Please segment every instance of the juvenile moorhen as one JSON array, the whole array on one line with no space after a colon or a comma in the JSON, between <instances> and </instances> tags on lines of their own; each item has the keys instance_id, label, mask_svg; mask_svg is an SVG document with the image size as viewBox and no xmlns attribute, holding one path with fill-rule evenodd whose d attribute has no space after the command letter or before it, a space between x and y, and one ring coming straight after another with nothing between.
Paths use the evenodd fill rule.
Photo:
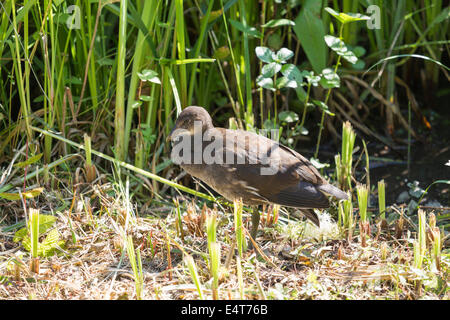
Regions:
<instances>
[{"instance_id":1,"label":"juvenile moorhen","mask_svg":"<svg viewBox=\"0 0 450 320\"><path fill-rule=\"evenodd\" d=\"M214 127L212 120L209 114L203 107L191 106L186 108L181 112L171 133L168 138L173 144L171 158L191 175L201 180L227 199L232 201L241 198L244 204L254 206L269 203L290 207L301 208L302 213L315 224L320 227L318 216L313 210L303 210L315 208L329 208L328 194L339 199L347 199L347 194L327 182L307 159L295 151L263 136L248 131L219 128ZM252 217L252 226L251 235L255 240L259 222L259 210L254 210Z\"/></svg>"}]
</instances>

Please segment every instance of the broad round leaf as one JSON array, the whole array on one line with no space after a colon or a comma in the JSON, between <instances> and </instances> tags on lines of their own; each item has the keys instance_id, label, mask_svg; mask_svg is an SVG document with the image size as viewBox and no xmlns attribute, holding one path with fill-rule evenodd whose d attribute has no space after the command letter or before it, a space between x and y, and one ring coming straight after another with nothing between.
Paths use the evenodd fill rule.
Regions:
<instances>
[{"instance_id":1,"label":"broad round leaf","mask_svg":"<svg viewBox=\"0 0 450 320\"><path fill-rule=\"evenodd\" d=\"M319 82L321 78L320 76L316 76L313 71L309 72L305 71L301 73L303 74L303 75L306 79L308 83L314 86L318 86Z\"/></svg>"},{"instance_id":2,"label":"broad round leaf","mask_svg":"<svg viewBox=\"0 0 450 320\"><path fill-rule=\"evenodd\" d=\"M361 70L365 69L366 64L365 63L364 61L359 59L356 63L352 65L353 68L357 70Z\"/></svg>"},{"instance_id":3,"label":"broad round leaf","mask_svg":"<svg viewBox=\"0 0 450 320\"><path fill-rule=\"evenodd\" d=\"M137 72L138 77L143 81L149 81L154 83L161 84L160 80L158 77L158 73L155 71L147 69L143 70L141 71L143 72Z\"/></svg>"},{"instance_id":4,"label":"broad round leaf","mask_svg":"<svg viewBox=\"0 0 450 320\"><path fill-rule=\"evenodd\" d=\"M255 52L258 58L262 61L266 63L269 63L274 62L273 57L273 51L266 47L263 47L259 46L255 48Z\"/></svg>"},{"instance_id":5,"label":"broad round leaf","mask_svg":"<svg viewBox=\"0 0 450 320\"><path fill-rule=\"evenodd\" d=\"M331 69L327 68L322 71L322 76L320 82L321 86L326 89L340 87L340 79L338 75Z\"/></svg>"},{"instance_id":6,"label":"broad round leaf","mask_svg":"<svg viewBox=\"0 0 450 320\"><path fill-rule=\"evenodd\" d=\"M275 89L273 85L273 79L271 78L266 78L260 75L260 76L257 77L256 81L258 86L263 87L261 88L269 89L273 91L275 91Z\"/></svg>"},{"instance_id":7,"label":"broad round leaf","mask_svg":"<svg viewBox=\"0 0 450 320\"><path fill-rule=\"evenodd\" d=\"M320 169L319 170L323 168L331 166L327 163L321 163L318 159L312 158L310 158L310 161L316 169Z\"/></svg>"},{"instance_id":8,"label":"broad round leaf","mask_svg":"<svg viewBox=\"0 0 450 320\"><path fill-rule=\"evenodd\" d=\"M326 104L321 101L317 100L313 100L313 103L317 106L323 111L327 114L328 114L332 116L336 115L335 114L331 112Z\"/></svg>"},{"instance_id":9,"label":"broad round leaf","mask_svg":"<svg viewBox=\"0 0 450 320\"><path fill-rule=\"evenodd\" d=\"M299 86L300 86L303 81L303 77L300 71L299 70L295 65L291 64L286 64L282 66L281 72L287 79L296 81Z\"/></svg>"},{"instance_id":10,"label":"broad round leaf","mask_svg":"<svg viewBox=\"0 0 450 320\"><path fill-rule=\"evenodd\" d=\"M330 35L326 35L324 38L325 41L328 46L339 55L351 63L354 64L356 63L358 59L354 53L348 49L348 48L344 42L340 39L336 37Z\"/></svg>"},{"instance_id":11,"label":"broad round leaf","mask_svg":"<svg viewBox=\"0 0 450 320\"><path fill-rule=\"evenodd\" d=\"M266 78L268 78L272 77L281 70L281 66L279 63L274 62L264 65L261 71L261 75Z\"/></svg>"},{"instance_id":12,"label":"broad round leaf","mask_svg":"<svg viewBox=\"0 0 450 320\"><path fill-rule=\"evenodd\" d=\"M286 48L281 48L277 53L277 59L281 62L286 62L286 61L294 56L294 52Z\"/></svg>"},{"instance_id":13,"label":"broad round leaf","mask_svg":"<svg viewBox=\"0 0 450 320\"><path fill-rule=\"evenodd\" d=\"M299 131L301 135L305 135L305 136L309 134L309 133L308 129L303 126L301 126L298 128L298 132Z\"/></svg>"},{"instance_id":14,"label":"broad round leaf","mask_svg":"<svg viewBox=\"0 0 450 320\"><path fill-rule=\"evenodd\" d=\"M280 120L284 122L289 123L295 122L299 120L299 116L294 112L290 111L282 111L284 112L280 112L278 116Z\"/></svg>"},{"instance_id":15,"label":"broad round leaf","mask_svg":"<svg viewBox=\"0 0 450 320\"><path fill-rule=\"evenodd\" d=\"M299 101L304 102L305 102L306 98L307 98L307 94L305 90L300 86L299 85L296 89L296 93L299 100Z\"/></svg>"},{"instance_id":16,"label":"broad round leaf","mask_svg":"<svg viewBox=\"0 0 450 320\"><path fill-rule=\"evenodd\" d=\"M360 46L356 46L356 47L350 49L352 50L355 55L355 56L359 58L363 56L364 54L365 56L366 50L365 48Z\"/></svg>"},{"instance_id":17,"label":"broad round leaf","mask_svg":"<svg viewBox=\"0 0 450 320\"><path fill-rule=\"evenodd\" d=\"M289 79L285 77L281 77L276 80L276 88L279 89L286 87L293 88L297 88L298 86L297 82L293 80L289 80Z\"/></svg>"},{"instance_id":18,"label":"broad round leaf","mask_svg":"<svg viewBox=\"0 0 450 320\"><path fill-rule=\"evenodd\" d=\"M266 129L277 129L277 128L273 121L269 119L266 119L264 122L263 128Z\"/></svg>"}]
</instances>

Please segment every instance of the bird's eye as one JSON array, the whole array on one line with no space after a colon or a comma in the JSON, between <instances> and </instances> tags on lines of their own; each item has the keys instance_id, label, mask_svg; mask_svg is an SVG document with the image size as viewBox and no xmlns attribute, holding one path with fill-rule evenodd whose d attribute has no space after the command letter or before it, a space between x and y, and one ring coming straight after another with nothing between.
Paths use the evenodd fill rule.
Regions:
<instances>
[{"instance_id":1,"label":"bird's eye","mask_svg":"<svg viewBox=\"0 0 450 320\"><path fill-rule=\"evenodd\" d=\"M181 126L182 128L186 128L189 127L189 119L186 119L181 122Z\"/></svg>"}]
</instances>

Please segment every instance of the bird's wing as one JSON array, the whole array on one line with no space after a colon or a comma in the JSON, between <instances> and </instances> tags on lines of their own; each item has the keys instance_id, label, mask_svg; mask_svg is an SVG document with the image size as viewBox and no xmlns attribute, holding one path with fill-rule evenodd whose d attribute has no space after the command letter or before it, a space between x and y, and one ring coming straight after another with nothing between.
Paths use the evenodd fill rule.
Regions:
<instances>
[{"instance_id":1,"label":"bird's wing","mask_svg":"<svg viewBox=\"0 0 450 320\"><path fill-rule=\"evenodd\" d=\"M321 183L323 179L317 171L309 162L309 161L294 151L281 145L274 141L252 133L243 131L226 132L228 137L234 134L239 135L236 144L224 144L224 151L234 153L243 163L228 164L232 169L233 178L241 182L254 194L267 201L285 206L307 208L324 208L329 206L328 200L323 193L316 189L315 184Z\"/></svg>"},{"instance_id":2,"label":"bird's wing","mask_svg":"<svg viewBox=\"0 0 450 320\"><path fill-rule=\"evenodd\" d=\"M327 183L315 167L312 165L310 161L296 151L289 148L283 145L279 144L279 147L297 159L297 167L296 171L300 179L304 181L310 182L314 184L322 184Z\"/></svg>"}]
</instances>

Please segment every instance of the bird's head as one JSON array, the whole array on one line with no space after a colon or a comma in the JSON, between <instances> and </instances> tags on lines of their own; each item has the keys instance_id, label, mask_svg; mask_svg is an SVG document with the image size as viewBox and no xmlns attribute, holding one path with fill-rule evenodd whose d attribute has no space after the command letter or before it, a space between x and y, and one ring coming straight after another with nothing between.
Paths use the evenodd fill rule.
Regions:
<instances>
[{"instance_id":1,"label":"bird's head","mask_svg":"<svg viewBox=\"0 0 450 320\"><path fill-rule=\"evenodd\" d=\"M204 108L196 106L189 106L183 110L180 114L177 119L174 127L166 140L170 141L174 141L176 137L182 134L188 134L193 135L195 130L201 130L200 134L201 133L206 132L205 131L214 127L212 121L211 117L207 111Z\"/></svg>"}]
</instances>

